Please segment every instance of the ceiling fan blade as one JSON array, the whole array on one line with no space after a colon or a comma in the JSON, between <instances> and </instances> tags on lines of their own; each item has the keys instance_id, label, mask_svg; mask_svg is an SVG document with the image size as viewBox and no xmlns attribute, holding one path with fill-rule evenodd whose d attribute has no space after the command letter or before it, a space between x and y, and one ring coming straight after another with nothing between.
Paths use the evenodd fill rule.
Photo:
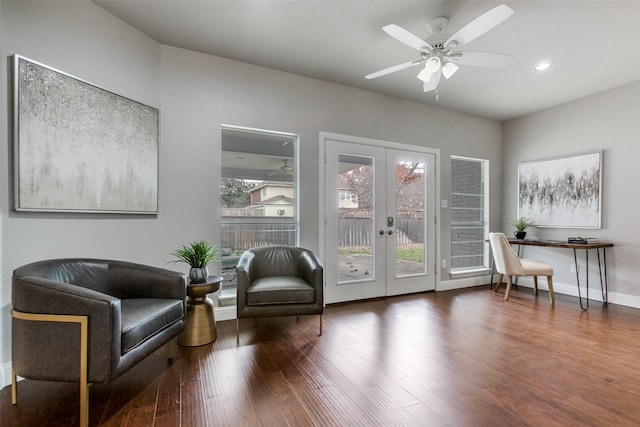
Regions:
<instances>
[{"instance_id":1,"label":"ceiling fan blade","mask_svg":"<svg viewBox=\"0 0 640 427\"><path fill-rule=\"evenodd\" d=\"M457 46L466 44L490 30L505 20L514 13L512 9L505 5L501 4L479 16L455 33L445 42L445 46L448 46L450 42L454 41L457 42Z\"/></svg>"},{"instance_id":2,"label":"ceiling fan blade","mask_svg":"<svg viewBox=\"0 0 640 427\"><path fill-rule=\"evenodd\" d=\"M364 77L367 79L371 79L379 77L398 71L402 70L421 63L425 60L423 59L418 59L386 68L382 70L369 74Z\"/></svg>"},{"instance_id":3,"label":"ceiling fan blade","mask_svg":"<svg viewBox=\"0 0 640 427\"><path fill-rule=\"evenodd\" d=\"M456 64L481 67L505 67L512 61L514 57L510 55L500 53L467 51L465 52L458 52L455 54L461 54L461 56L453 58Z\"/></svg>"},{"instance_id":4,"label":"ceiling fan blade","mask_svg":"<svg viewBox=\"0 0 640 427\"><path fill-rule=\"evenodd\" d=\"M391 36L402 43L419 51L430 51L433 49L427 42L423 40L419 37L414 34L395 24L391 24L383 27L384 31Z\"/></svg>"},{"instance_id":5,"label":"ceiling fan blade","mask_svg":"<svg viewBox=\"0 0 640 427\"><path fill-rule=\"evenodd\" d=\"M435 90L437 87L441 77L442 71L441 69L432 74L430 79L428 81L424 82L423 87L424 92L429 92Z\"/></svg>"}]
</instances>

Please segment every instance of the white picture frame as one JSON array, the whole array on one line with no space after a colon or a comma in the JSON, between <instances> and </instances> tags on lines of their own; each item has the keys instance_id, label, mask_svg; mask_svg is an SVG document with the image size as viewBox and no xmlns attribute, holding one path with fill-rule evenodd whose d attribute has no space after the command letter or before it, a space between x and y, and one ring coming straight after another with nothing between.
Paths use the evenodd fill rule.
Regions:
<instances>
[{"instance_id":1,"label":"white picture frame","mask_svg":"<svg viewBox=\"0 0 640 427\"><path fill-rule=\"evenodd\" d=\"M602 171L602 151L581 154L520 163L518 173L518 217L525 217L534 221L534 225L540 227L601 229Z\"/></svg>"},{"instance_id":2,"label":"white picture frame","mask_svg":"<svg viewBox=\"0 0 640 427\"><path fill-rule=\"evenodd\" d=\"M14 76L14 207L16 211L107 213L158 214L158 109L132 100L40 63L16 54L13 56Z\"/></svg>"}]
</instances>

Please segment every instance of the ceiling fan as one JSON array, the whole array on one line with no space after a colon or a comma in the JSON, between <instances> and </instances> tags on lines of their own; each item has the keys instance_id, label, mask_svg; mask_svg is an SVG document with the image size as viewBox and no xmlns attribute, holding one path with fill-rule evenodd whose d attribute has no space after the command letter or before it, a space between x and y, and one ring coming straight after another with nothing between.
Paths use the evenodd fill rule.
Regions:
<instances>
[{"instance_id":1,"label":"ceiling fan","mask_svg":"<svg viewBox=\"0 0 640 427\"><path fill-rule=\"evenodd\" d=\"M448 22L448 18L438 17L431 20L427 28L433 35L424 40L416 35L397 25L393 24L382 27L384 31L395 39L420 52L420 58L394 66L366 75L365 78L372 79L424 63L424 67L417 76L423 83L424 92L432 91L437 88L442 75L448 79L459 69L458 65L484 67L503 67L509 64L514 56L500 53L468 51L461 51L455 50L484 34L501 23L513 14L513 10L506 5L502 4L479 16L452 35L442 33Z\"/></svg>"},{"instance_id":2,"label":"ceiling fan","mask_svg":"<svg viewBox=\"0 0 640 427\"><path fill-rule=\"evenodd\" d=\"M270 174L266 176L270 176L279 175L283 174L288 175L292 175L294 170L293 166L288 165L288 159L283 159L283 166L281 166L279 171Z\"/></svg>"}]
</instances>

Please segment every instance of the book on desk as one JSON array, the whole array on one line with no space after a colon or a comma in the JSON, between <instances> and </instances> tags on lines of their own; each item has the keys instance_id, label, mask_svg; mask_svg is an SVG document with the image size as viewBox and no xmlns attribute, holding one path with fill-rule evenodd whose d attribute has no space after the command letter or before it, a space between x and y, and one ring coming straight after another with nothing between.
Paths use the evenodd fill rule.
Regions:
<instances>
[{"instance_id":1,"label":"book on desk","mask_svg":"<svg viewBox=\"0 0 640 427\"><path fill-rule=\"evenodd\" d=\"M593 237L582 237L576 236L578 237L568 237L567 239L567 243L572 244L594 244L598 243L598 239Z\"/></svg>"}]
</instances>

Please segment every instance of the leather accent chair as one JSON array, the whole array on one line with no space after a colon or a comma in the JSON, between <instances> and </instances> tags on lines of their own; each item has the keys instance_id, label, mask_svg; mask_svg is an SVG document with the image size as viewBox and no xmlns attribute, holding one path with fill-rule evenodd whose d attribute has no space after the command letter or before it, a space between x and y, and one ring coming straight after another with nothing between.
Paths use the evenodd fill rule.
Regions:
<instances>
[{"instance_id":1,"label":"leather accent chair","mask_svg":"<svg viewBox=\"0 0 640 427\"><path fill-rule=\"evenodd\" d=\"M171 340L185 328L186 275L174 271L122 261L91 259L55 259L31 263L14 270L12 282L12 403L17 404L17 375L33 380L80 382L80 425L88 425L88 384L93 383L110 383L135 365L169 342L169 357L172 358Z\"/></svg>"},{"instance_id":2,"label":"leather accent chair","mask_svg":"<svg viewBox=\"0 0 640 427\"><path fill-rule=\"evenodd\" d=\"M322 315L324 310L323 289L323 267L315 254L311 251L303 248L286 246L270 246L250 249L244 252L237 265L237 311L236 328L237 342L239 342L239 318L275 317L280 316L320 315L320 331L318 335L322 335Z\"/></svg>"},{"instance_id":3,"label":"leather accent chair","mask_svg":"<svg viewBox=\"0 0 640 427\"><path fill-rule=\"evenodd\" d=\"M553 269L550 265L531 259L519 258L517 254L510 245L507 238L504 233L490 233L490 244L494 257L496 270L499 274L497 283L493 292L497 292L502 283L503 276L507 274L507 285L504 299L508 301L512 285L512 276L532 276L534 283L534 294L538 296L538 276L546 276L547 280L550 300L553 305L554 303L553 282L552 278L553 274Z\"/></svg>"}]
</instances>

